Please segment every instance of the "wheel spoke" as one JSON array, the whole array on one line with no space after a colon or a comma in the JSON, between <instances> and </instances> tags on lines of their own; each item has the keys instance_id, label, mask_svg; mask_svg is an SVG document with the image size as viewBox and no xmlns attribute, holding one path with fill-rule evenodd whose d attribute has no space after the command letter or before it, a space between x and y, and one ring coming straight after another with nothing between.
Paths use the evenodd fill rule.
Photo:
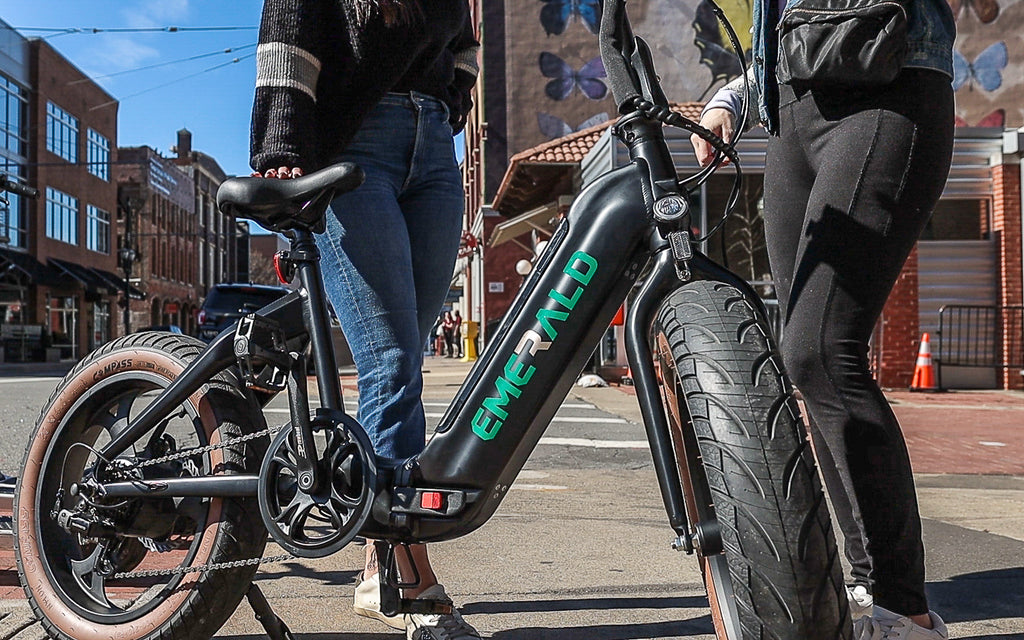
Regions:
<instances>
[{"instance_id":1,"label":"wheel spoke","mask_svg":"<svg viewBox=\"0 0 1024 640\"><path fill-rule=\"evenodd\" d=\"M106 551L107 542L103 541L97 545L91 554L86 559L70 561L72 571L77 581L87 595L98 604L108 607L113 607L105 593L105 585L106 579L97 568Z\"/></svg>"}]
</instances>

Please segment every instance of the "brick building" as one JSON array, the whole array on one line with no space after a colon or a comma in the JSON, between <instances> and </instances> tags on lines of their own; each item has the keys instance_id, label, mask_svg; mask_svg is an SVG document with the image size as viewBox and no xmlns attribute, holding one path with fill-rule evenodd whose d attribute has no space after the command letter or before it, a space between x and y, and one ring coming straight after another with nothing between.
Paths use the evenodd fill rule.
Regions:
<instances>
[{"instance_id":1,"label":"brick building","mask_svg":"<svg viewBox=\"0 0 1024 640\"><path fill-rule=\"evenodd\" d=\"M200 151L192 149L192 134L186 129L177 131L177 144L170 149L175 154L174 163L192 178L194 185L195 198L194 209L197 221L196 276L195 286L200 298L204 298L212 286L221 282L249 282L249 232L247 223L221 213L216 207L216 194L219 187L228 177L214 158Z\"/></svg>"},{"instance_id":2,"label":"brick building","mask_svg":"<svg viewBox=\"0 0 1024 640\"><path fill-rule=\"evenodd\" d=\"M111 165L116 162L117 118L118 103L42 39L25 39L0 21L3 52L0 56L0 88L2 92L0 160L3 171L39 190L38 199L10 197L0 245L0 334L3 338L3 357L10 361L76 359L115 335L114 311L120 290L111 218L117 207L117 184L112 180Z\"/></svg>"},{"instance_id":3,"label":"brick building","mask_svg":"<svg viewBox=\"0 0 1024 640\"><path fill-rule=\"evenodd\" d=\"M195 184L189 175L178 167L173 159L165 158L149 146L119 148L120 162L116 171L120 204L117 223L120 249L127 248L134 250L136 258L132 268L132 278L137 278L138 286L145 294L145 300L132 300L130 312L130 329L135 330L154 325L177 325L187 334L195 331L195 310L201 301L196 285L198 277L197 261L198 227L195 210Z\"/></svg>"},{"instance_id":4,"label":"brick building","mask_svg":"<svg viewBox=\"0 0 1024 640\"><path fill-rule=\"evenodd\" d=\"M1024 272L1022 261L1021 155L1024 150L1024 131L1004 131L1000 128L959 127L954 144L953 167L937 209L901 273L873 336L871 357L881 385L888 387L907 387L912 381L921 333L929 331L941 384L948 388L991 388L1024 389L1024 327L1022 323ZM559 217L551 215L584 186L606 171L628 162L625 149L612 139L605 124L515 154L493 204L510 218L491 226L490 244L517 244L521 255L552 232ZM770 312L775 306L760 217L766 135L755 129L737 147L743 161L745 185L737 210L715 240L701 247L709 256L746 278L762 292ZM713 178L695 197L695 224L707 230L724 208L731 176L724 175ZM665 131L672 156L682 177L698 170L687 135L672 129ZM621 328L611 328L598 352L598 363L609 368L625 368ZM675 109L693 118L700 111L699 103L675 104ZM502 263L496 261L494 278L511 271L511 258ZM961 310L984 309L984 315L965 318L954 314Z\"/></svg>"},{"instance_id":5,"label":"brick building","mask_svg":"<svg viewBox=\"0 0 1024 640\"><path fill-rule=\"evenodd\" d=\"M873 355L883 385L904 386L910 381L921 333L930 331L941 383L951 387L1022 387L1024 365L1020 254L1020 128L1024 123L1024 68L1018 63L1020 35L1024 22L1024 0L1008 0L984 20L954 3L957 32L954 57L970 70L973 60L996 61L991 71L999 81L982 84L969 72L954 80L958 129L953 169L933 221L908 264L875 335ZM520 279L513 269L547 233L523 222L527 219L543 227L560 207L559 198L572 197L590 178L622 162L621 149L591 140L593 151L571 149L587 136L582 125L616 115L610 94L599 91L604 76L593 61L598 51L595 16L583 3L566 13L550 12L533 0L506 0L496 3L473 2L484 38L479 103L467 129L466 181L472 233L481 242L484 267L477 269L475 288L482 294L479 314L492 326L508 306ZM640 3L629 7L634 33L647 39L654 50L659 77L670 99L701 104L737 72L727 56L707 55L706 51L727 48L709 2L698 0L692 3ZM726 244L739 246L731 255L719 255L771 299L771 278L759 228L759 207L765 138L755 130L743 151L746 182L741 211L725 230ZM983 332L983 339L957 338L959 321L952 311L967 307L984 307L994 314L984 327L969 327ZM748 56L751 43L749 6L738 3L722 6ZM697 197L702 213L716 210L729 177L713 179ZM687 139L672 139L674 157L682 174L693 173L692 151ZM611 333L600 351L611 362L620 362L621 341ZM521 229L517 245L507 234Z\"/></svg>"}]
</instances>

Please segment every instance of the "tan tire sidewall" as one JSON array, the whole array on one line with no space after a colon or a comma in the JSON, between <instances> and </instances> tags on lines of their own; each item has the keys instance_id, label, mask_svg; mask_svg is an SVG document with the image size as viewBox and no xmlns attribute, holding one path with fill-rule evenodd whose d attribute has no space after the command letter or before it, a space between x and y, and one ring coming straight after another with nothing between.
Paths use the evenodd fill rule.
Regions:
<instances>
[{"instance_id":1,"label":"tan tire sidewall","mask_svg":"<svg viewBox=\"0 0 1024 640\"><path fill-rule=\"evenodd\" d=\"M137 640L145 637L166 623L195 590L188 588L200 580L202 572L188 573L171 595L155 608L137 620L115 625L98 623L82 617L64 603L50 582L39 558L38 540L34 534L36 518L35 501L42 461L57 428L75 402L92 387L111 376L128 371L144 371L173 381L185 367L180 361L163 352L142 348L121 348L113 351L88 364L70 380L53 400L41 419L28 451L19 487L17 529L22 581L49 622L64 634L76 640ZM220 498L210 502L209 515L201 544L192 560L193 565L205 564L212 553L218 531L223 502ZM206 386L190 396L189 401L198 414L209 443L219 442L216 420L210 403L205 400ZM222 449L215 449L210 454L211 469L223 464Z\"/></svg>"}]
</instances>

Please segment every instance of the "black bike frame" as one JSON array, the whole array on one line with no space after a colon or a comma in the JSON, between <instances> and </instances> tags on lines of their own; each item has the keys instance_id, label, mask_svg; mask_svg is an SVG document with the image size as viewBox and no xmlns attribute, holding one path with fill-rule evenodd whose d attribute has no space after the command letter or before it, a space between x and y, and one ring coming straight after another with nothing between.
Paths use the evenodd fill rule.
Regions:
<instances>
[{"instance_id":1,"label":"black bike frame","mask_svg":"<svg viewBox=\"0 0 1024 640\"><path fill-rule=\"evenodd\" d=\"M636 114L619 122L615 133L628 145L632 162L597 179L577 197L481 358L474 366L423 452L407 461L379 461L385 486L378 487L375 508L362 533L372 538L425 542L451 539L475 530L494 513L600 340L615 313L641 276L644 284L631 303L626 323L626 348L670 526L682 537L689 531L675 458L649 343L651 320L667 294L681 285L674 260L652 217L654 185L677 177L659 124ZM290 350L302 351L308 341L312 343L322 406L343 408L339 377L321 373L336 370L316 246L309 231L296 231L292 253L303 288L256 312L281 330ZM106 460L121 454L218 372L234 364L234 329L224 331L167 389L100 452ZM123 483L109 488L120 496L254 495L258 477L251 475L178 479L158 486ZM452 491L462 495L454 512L395 517L391 509L392 497L399 489ZM725 282L739 288L757 310L761 301L744 280L696 252L689 265L697 277ZM308 424L309 407L305 395L290 388L292 425Z\"/></svg>"}]
</instances>

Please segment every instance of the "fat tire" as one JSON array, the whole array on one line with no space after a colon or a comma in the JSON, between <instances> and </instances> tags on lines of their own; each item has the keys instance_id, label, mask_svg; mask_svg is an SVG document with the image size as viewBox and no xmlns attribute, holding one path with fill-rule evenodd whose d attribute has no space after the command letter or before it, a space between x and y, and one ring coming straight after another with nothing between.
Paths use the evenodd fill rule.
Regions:
<instances>
[{"instance_id":1,"label":"fat tire","mask_svg":"<svg viewBox=\"0 0 1024 640\"><path fill-rule=\"evenodd\" d=\"M653 327L655 340L667 345L672 367L692 423L716 517L719 523L743 640L819 640L850 639L852 631L841 566L829 513L799 410L766 324L739 290L719 282L694 281L670 293L660 308ZM726 636L717 628L720 640L741 640Z\"/></svg>"},{"instance_id":2,"label":"fat tire","mask_svg":"<svg viewBox=\"0 0 1024 640\"><path fill-rule=\"evenodd\" d=\"M140 623L106 624L82 617L62 602L55 589L48 593L39 592L40 582L27 579L27 572L37 572L48 583L42 564L48 562L35 553L26 554L27 536L35 537L35 522L17 522L15 529L15 555L21 584L33 610L50 637L61 640L193 640L212 637L235 610L249 588L258 566L254 565L202 573L185 588L187 594L172 607L160 605ZM40 448L55 439L53 424L60 424L61 413L90 391L90 382L101 376L106 365L132 360L131 366L114 370L110 375L147 370L149 363L166 368L168 379L176 377L207 345L193 338L165 332L144 332L122 337L93 352L74 367L58 385L43 410L27 449L23 466L41 463ZM227 562L261 556L267 541L256 498L221 498L220 516L215 523L206 522L206 531L216 524L212 548L203 558L195 558L195 563ZM213 378L199 393L210 408L216 433L222 441L266 428L264 418L254 397L245 389L232 369ZM265 437L222 449L220 465L226 473L257 472L269 439ZM45 470L40 470L32 487L25 486L23 473L16 489L14 511L19 514L29 514L27 504L42 486ZM208 435L212 426L203 423Z\"/></svg>"}]
</instances>

